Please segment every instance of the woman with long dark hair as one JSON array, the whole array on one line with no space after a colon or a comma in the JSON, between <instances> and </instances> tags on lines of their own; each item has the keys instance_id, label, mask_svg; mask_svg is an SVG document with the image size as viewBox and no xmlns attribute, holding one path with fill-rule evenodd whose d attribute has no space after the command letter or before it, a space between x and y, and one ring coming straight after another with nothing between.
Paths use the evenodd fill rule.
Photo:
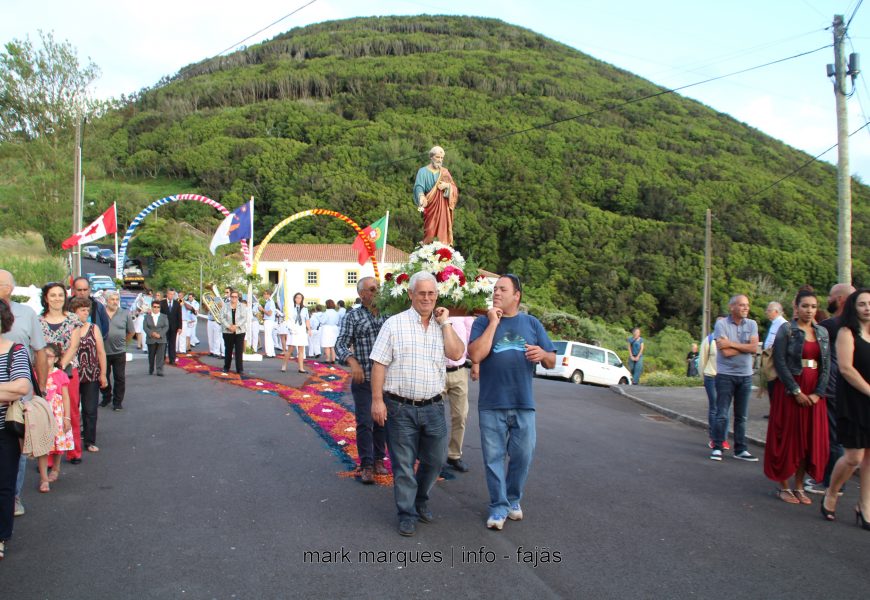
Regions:
<instances>
[{"instance_id":1,"label":"woman with long dark hair","mask_svg":"<svg viewBox=\"0 0 870 600\"><path fill-rule=\"evenodd\" d=\"M794 300L794 319L780 327L775 335L773 359L778 378L774 383L771 401L764 460L764 474L779 484L778 498L789 504L812 504L804 489L804 476L807 472L816 480L823 478L828 458L829 447L826 399L824 395L830 371L830 351L828 331L814 321L819 302L814 291L801 289ZM788 485L792 477L794 485Z\"/></svg>"},{"instance_id":2,"label":"woman with long dark hair","mask_svg":"<svg viewBox=\"0 0 870 600\"><path fill-rule=\"evenodd\" d=\"M863 529L870 530L870 449L870 375L870 289L861 289L852 294L847 300L841 319L842 326L838 333L836 344L840 378L837 384L837 437L845 452L836 463L821 508L823 518L834 521L839 490L860 466L860 494L858 503L855 508L857 521Z\"/></svg>"},{"instance_id":3,"label":"woman with long dark hair","mask_svg":"<svg viewBox=\"0 0 870 600\"><path fill-rule=\"evenodd\" d=\"M311 328L308 310L304 305L304 296L300 293L296 293L293 298L293 304L285 310L285 321L288 325L290 334L287 346L284 354L281 371L285 371L290 358L291 351L295 346L297 353L298 373L305 373L304 364L305 349L308 344L308 337L311 333Z\"/></svg>"},{"instance_id":4,"label":"woman with long dark hair","mask_svg":"<svg viewBox=\"0 0 870 600\"><path fill-rule=\"evenodd\" d=\"M29 392L31 388L29 355L27 349L21 346L14 350L12 341L3 336L11 330L14 319L10 305L0 299L0 561L4 558L8 539L12 536L14 516L16 482L21 451L18 437L6 425L6 416L9 405Z\"/></svg>"},{"instance_id":5,"label":"woman with long dark hair","mask_svg":"<svg viewBox=\"0 0 870 600\"><path fill-rule=\"evenodd\" d=\"M81 462L82 452L80 398L80 386L77 354L80 338L79 328L81 324L77 317L67 312L68 298L65 286L61 283L47 283L42 289L41 298L43 310L39 318L46 344L57 343L64 352L58 367L67 372L69 379L70 410L71 426L74 438L75 448L65 454L72 465ZM58 457L51 457L50 462L61 459Z\"/></svg>"}]
</instances>

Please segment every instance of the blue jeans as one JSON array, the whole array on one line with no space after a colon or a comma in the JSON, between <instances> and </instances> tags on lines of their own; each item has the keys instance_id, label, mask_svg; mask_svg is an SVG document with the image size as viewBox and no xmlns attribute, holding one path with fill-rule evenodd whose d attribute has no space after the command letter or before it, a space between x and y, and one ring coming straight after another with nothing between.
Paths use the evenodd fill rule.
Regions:
<instances>
[{"instance_id":1,"label":"blue jeans","mask_svg":"<svg viewBox=\"0 0 870 600\"><path fill-rule=\"evenodd\" d=\"M634 385L638 385L643 369L643 356L642 356L636 361L629 360L629 370L632 375L632 380Z\"/></svg>"},{"instance_id":2,"label":"blue jeans","mask_svg":"<svg viewBox=\"0 0 870 600\"><path fill-rule=\"evenodd\" d=\"M448 434L443 401L419 407L397 402L385 394L385 402L387 410L387 420L386 425L388 445L394 479L394 493L399 519L418 517L416 506L428 501L430 490L434 485L447 458ZM419 464L415 475L414 464L419 458Z\"/></svg>"},{"instance_id":3,"label":"blue jeans","mask_svg":"<svg viewBox=\"0 0 870 600\"><path fill-rule=\"evenodd\" d=\"M372 466L375 460L382 460L386 454L386 431L383 426L375 424L372 418L371 411L372 397L370 381L366 381L360 384L352 383L351 390L354 402L356 425L356 440L361 466Z\"/></svg>"},{"instance_id":4,"label":"blue jeans","mask_svg":"<svg viewBox=\"0 0 870 600\"><path fill-rule=\"evenodd\" d=\"M713 436L713 430L715 426L717 400L716 381L715 376L710 376L704 375L703 382L708 401L708 428L711 440Z\"/></svg>"},{"instance_id":5,"label":"blue jeans","mask_svg":"<svg viewBox=\"0 0 870 600\"><path fill-rule=\"evenodd\" d=\"M745 435L749 401L751 395L752 379L751 375L741 376L717 374L716 379L717 404L716 423L713 433L714 448L721 450L723 441L727 438L729 410L733 399L734 439L733 449L736 455L747 449Z\"/></svg>"},{"instance_id":6,"label":"blue jeans","mask_svg":"<svg viewBox=\"0 0 870 600\"><path fill-rule=\"evenodd\" d=\"M27 455L21 454L19 461L19 466L16 484L15 492L15 496L20 499L22 494L25 478L27 462Z\"/></svg>"},{"instance_id":7,"label":"blue jeans","mask_svg":"<svg viewBox=\"0 0 870 600\"><path fill-rule=\"evenodd\" d=\"M486 480L490 498L489 510L490 516L505 517L513 503L518 503L521 499L536 445L535 411L527 409L479 410L479 424L483 454L486 471Z\"/></svg>"}]
</instances>

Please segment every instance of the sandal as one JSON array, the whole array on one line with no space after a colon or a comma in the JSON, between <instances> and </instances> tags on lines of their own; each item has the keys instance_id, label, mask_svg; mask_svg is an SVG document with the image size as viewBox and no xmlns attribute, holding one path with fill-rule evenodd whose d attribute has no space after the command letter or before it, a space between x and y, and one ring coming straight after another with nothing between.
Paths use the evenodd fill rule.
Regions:
<instances>
[{"instance_id":1,"label":"sandal","mask_svg":"<svg viewBox=\"0 0 870 600\"><path fill-rule=\"evenodd\" d=\"M0 541L0 560L2 560L5 558L6 542L7 541Z\"/></svg>"},{"instance_id":2,"label":"sandal","mask_svg":"<svg viewBox=\"0 0 870 600\"><path fill-rule=\"evenodd\" d=\"M827 492L823 497L820 505L821 513L824 519L828 521L836 521L836 504L834 510L827 509L825 505L825 501L827 497Z\"/></svg>"},{"instance_id":3,"label":"sandal","mask_svg":"<svg viewBox=\"0 0 870 600\"><path fill-rule=\"evenodd\" d=\"M55 470L51 470L48 474L48 480L51 484L52 483L56 482L59 478L60 472Z\"/></svg>"},{"instance_id":4,"label":"sandal","mask_svg":"<svg viewBox=\"0 0 870 600\"><path fill-rule=\"evenodd\" d=\"M800 503L804 505L811 505L812 501L807 495L803 489L794 489L793 493Z\"/></svg>"},{"instance_id":5,"label":"sandal","mask_svg":"<svg viewBox=\"0 0 870 600\"><path fill-rule=\"evenodd\" d=\"M41 481L39 487L39 492L42 493L49 493L50 491L50 486L49 481L45 480L47 481Z\"/></svg>"},{"instance_id":6,"label":"sandal","mask_svg":"<svg viewBox=\"0 0 870 600\"><path fill-rule=\"evenodd\" d=\"M89 452L93 453L97 453L101 450L95 445L92 444L87 446L86 450Z\"/></svg>"},{"instance_id":7,"label":"sandal","mask_svg":"<svg viewBox=\"0 0 870 600\"><path fill-rule=\"evenodd\" d=\"M791 489L783 488L785 489L778 490L776 496L781 500L787 503L792 504L798 504L801 502L795 496Z\"/></svg>"}]
</instances>

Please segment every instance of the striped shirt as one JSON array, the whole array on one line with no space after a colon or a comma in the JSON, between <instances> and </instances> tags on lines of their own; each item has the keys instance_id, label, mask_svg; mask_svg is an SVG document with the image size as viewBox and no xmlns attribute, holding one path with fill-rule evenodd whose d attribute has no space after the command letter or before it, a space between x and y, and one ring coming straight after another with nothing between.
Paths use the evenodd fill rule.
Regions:
<instances>
[{"instance_id":1,"label":"striped shirt","mask_svg":"<svg viewBox=\"0 0 870 600\"><path fill-rule=\"evenodd\" d=\"M12 354L12 362L10 371L7 371L7 366L9 362L8 352L0 354L0 383L5 383L19 379L26 379L30 382L30 367L28 351L25 347L19 346L16 350L9 349ZM4 430L8 404L0 404L0 430Z\"/></svg>"},{"instance_id":2,"label":"striped shirt","mask_svg":"<svg viewBox=\"0 0 870 600\"><path fill-rule=\"evenodd\" d=\"M383 315L374 316L365 306L357 310L351 311L341 323L340 330L335 346L337 360L342 364L347 364L347 360L350 356L354 356L361 366L364 372L366 381L371 381L371 368L372 364L370 356L375 341L387 317Z\"/></svg>"},{"instance_id":3,"label":"striped shirt","mask_svg":"<svg viewBox=\"0 0 870 600\"><path fill-rule=\"evenodd\" d=\"M421 400L431 398L441 393L446 386L446 359L444 351L443 334L440 325L431 316L428 327L424 330L421 316L412 308L386 320L375 342L370 355L371 360L387 366L384 391L412 400ZM348 318L353 314L356 310L348 313Z\"/></svg>"}]
</instances>

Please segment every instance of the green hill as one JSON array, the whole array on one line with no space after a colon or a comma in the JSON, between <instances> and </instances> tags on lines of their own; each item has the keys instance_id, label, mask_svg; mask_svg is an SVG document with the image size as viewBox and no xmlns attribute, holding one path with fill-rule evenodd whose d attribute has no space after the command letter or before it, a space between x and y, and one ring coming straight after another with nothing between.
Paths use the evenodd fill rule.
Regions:
<instances>
[{"instance_id":1,"label":"green hill","mask_svg":"<svg viewBox=\"0 0 870 600\"><path fill-rule=\"evenodd\" d=\"M95 214L116 199L127 221L147 202L172 193L195 190L232 207L256 196L258 240L287 215L313 207L333 208L366 225L391 210L390 242L409 251L421 236L421 219L412 202L413 177L432 144L442 145L461 193L456 219L456 246L493 272L515 272L526 279L528 301L626 325L699 327L703 268L704 210L714 210L714 301L722 303L732 291L747 291L757 302L772 290L791 290L807 282L824 289L836 279L836 170L816 162L772 189L758 193L810 157L700 103L672 94L605 111L625 101L660 91L655 85L533 32L492 19L452 17L389 17L352 19L295 29L243 51L190 66L87 126L85 152L89 197ZM870 282L868 187L854 184L854 279ZM330 219L306 219L288 226L275 241L351 241L347 226ZM211 233L220 219L201 207L180 206L165 211Z\"/></svg>"}]
</instances>

